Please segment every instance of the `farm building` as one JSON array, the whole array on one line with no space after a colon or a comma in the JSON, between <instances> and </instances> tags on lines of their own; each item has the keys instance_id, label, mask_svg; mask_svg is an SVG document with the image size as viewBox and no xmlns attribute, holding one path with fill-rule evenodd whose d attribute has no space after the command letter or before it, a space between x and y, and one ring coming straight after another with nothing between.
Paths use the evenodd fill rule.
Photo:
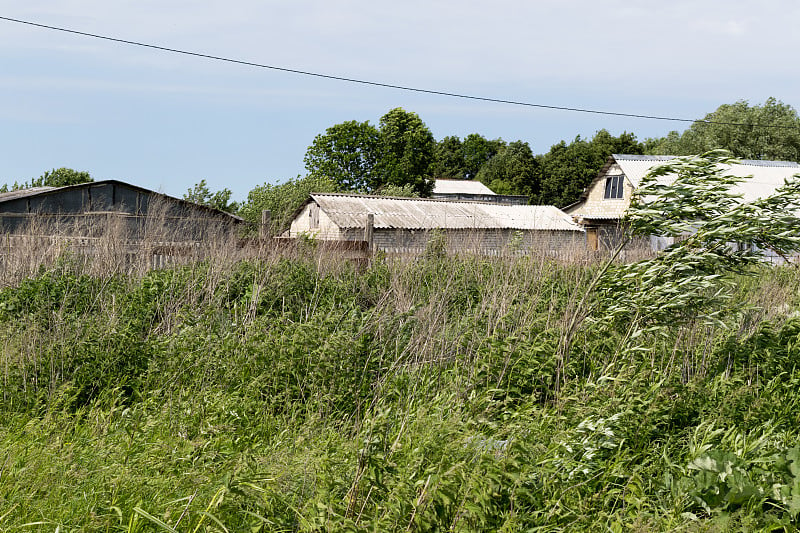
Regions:
<instances>
[{"instance_id":1,"label":"farm building","mask_svg":"<svg viewBox=\"0 0 800 533\"><path fill-rule=\"evenodd\" d=\"M432 199L383 197L347 194L315 194L294 214L288 234L291 238L305 234L323 240L371 240L374 249L392 253L418 253L425 250L434 230L444 235L448 250L496 255L510 247L518 251L531 250L553 253L566 252L574 248L585 249L584 230L563 212L552 206L503 205L490 203L449 201Z\"/></svg>"},{"instance_id":2,"label":"farm building","mask_svg":"<svg viewBox=\"0 0 800 533\"><path fill-rule=\"evenodd\" d=\"M107 180L64 187L39 187L0 194L0 236L3 246L0 256L0 264L5 268L14 261L13 257L32 253L50 257L67 249L87 257L115 257L125 269L134 264L146 264L150 268L160 268L189 257L203 258L211 242L227 242L237 234L237 227L243 220L227 213L114 180Z\"/></svg>"},{"instance_id":3,"label":"farm building","mask_svg":"<svg viewBox=\"0 0 800 533\"><path fill-rule=\"evenodd\" d=\"M64 235L95 236L113 221L132 239L140 239L154 233L180 240L202 240L210 234L229 229L243 220L239 217L210 208L115 180L106 180L63 187L39 187L14 191L0 194L0 234L14 234L28 231L34 226L39 230Z\"/></svg>"},{"instance_id":4,"label":"farm building","mask_svg":"<svg viewBox=\"0 0 800 533\"><path fill-rule=\"evenodd\" d=\"M631 202L633 193L639 186L643 177L654 167L674 158L676 156L657 156L612 154L598 175L586 189L578 202L564 208L586 231L586 241L590 250L615 248L621 236L620 223ZM724 172L730 175L750 177L737 185L734 191L742 195L744 201L749 201L772 194L788 178L800 172L800 164L782 161L742 160L738 164L732 165ZM670 239L653 236L650 240L650 245L653 250L660 250L673 243Z\"/></svg>"},{"instance_id":5,"label":"farm building","mask_svg":"<svg viewBox=\"0 0 800 533\"><path fill-rule=\"evenodd\" d=\"M436 179L434 182L434 187L431 198L460 201L475 201L495 203L510 205L527 205L531 202L527 196L517 195L501 195L495 194L492 190L482 183L478 181L451 179Z\"/></svg>"}]
</instances>

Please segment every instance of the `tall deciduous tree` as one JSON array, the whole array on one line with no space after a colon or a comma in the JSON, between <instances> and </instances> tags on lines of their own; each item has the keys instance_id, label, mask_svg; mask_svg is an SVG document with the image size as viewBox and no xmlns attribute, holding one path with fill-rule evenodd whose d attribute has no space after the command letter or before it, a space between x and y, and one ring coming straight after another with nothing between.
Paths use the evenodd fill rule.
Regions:
<instances>
[{"instance_id":1,"label":"tall deciduous tree","mask_svg":"<svg viewBox=\"0 0 800 533\"><path fill-rule=\"evenodd\" d=\"M368 122L348 121L328 128L325 133L317 136L307 151L304 160L305 166L311 177L329 179L344 190L370 191L379 186L381 181L375 170L380 156L380 132Z\"/></svg>"},{"instance_id":2,"label":"tall deciduous tree","mask_svg":"<svg viewBox=\"0 0 800 533\"><path fill-rule=\"evenodd\" d=\"M615 138L607 130L599 130L591 140L586 140L578 136L569 144L563 141L551 147L549 152L540 157L542 178L540 195L538 199L539 203L563 207L578 200L582 192L597 175L609 156L614 153L642 154L643 146L637 142L634 134L625 132Z\"/></svg>"},{"instance_id":3,"label":"tall deciduous tree","mask_svg":"<svg viewBox=\"0 0 800 533\"><path fill-rule=\"evenodd\" d=\"M494 156L480 168L477 178L495 192L499 194L511 194L524 195L534 198L538 196L540 187L539 180L538 164L527 142L514 141Z\"/></svg>"},{"instance_id":4,"label":"tall deciduous tree","mask_svg":"<svg viewBox=\"0 0 800 533\"><path fill-rule=\"evenodd\" d=\"M436 144L434 175L437 179L441 178L448 179L476 179L481 168L496 155L505 148L506 144L502 139L489 140L476 132L467 136L463 142L456 136L447 136Z\"/></svg>"},{"instance_id":5,"label":"tall deciduous tree","mask_svg":"<svg viewBox=\"0 0 800 533\"><path fill-rule=\"evenodd\" d=\"M462 143L458 136L447 136L436 143L435 154L435 162L433 174L436 179L463 179L466 172L462 150Z\"/></svg>"},{"instance_id":6,"label":"tall deciduous tree","mask_svg":"<svg viewBox=\"0 0 800 533\"><path fill-rule=\"evenodd\" d=\"M688 155L702 153L715 149L725 149L730 151L734 156L747 159L758 159L800 161L800 118L794 108L774 98L768 98L763 105L750 106L747 101L742 100L732 104L724 104L680 134L674 130L664 138L648 139L646 143L646 153L668 155Z\"/></svg>"},{"instance_id":7,"label":"tall deciduous tree","mask_svg":"<svg viewBox=\"0 0 800 533\"><path fill-rule=\"evenodd\" d=\"M477 133L474 133L467 136L462 143L462 156L464 161L465 175L465 179L476 179L481 168L496 155L505 148L506 144L502 139L489 140Z\"/></svg>"},{"instance_id":8,"label":"tall deciduous tree","mask_svg":"<svg viewBox=\"0 0 800 533\"><path fill-rule=\"evenodd\" d=\"M400 187L410 185L419 195L428 196L432 192L435 155L435 141L431 132L415 113L396 108L383 115L378 129L366 122L350 121L327 128L326 133L317 136L307 151L304 161L310 177L330 179L339 189L373 193L389 185Z\"/></svg>"},{"instance_id":9,"label":"tall deciduous tree","mask_svg":"<svg viewBox=\"0 0 800 533\"><path fill-rule=\"evenodd\" d=\"M394 108L380 118L380 157L377 168L381 183L400 186L411 184L414 189L423 196L429 196L433 188L433 172L435 156L435 140L431 132L416 113L406 111L401 108Z\"/></svg>"}]
</instances>

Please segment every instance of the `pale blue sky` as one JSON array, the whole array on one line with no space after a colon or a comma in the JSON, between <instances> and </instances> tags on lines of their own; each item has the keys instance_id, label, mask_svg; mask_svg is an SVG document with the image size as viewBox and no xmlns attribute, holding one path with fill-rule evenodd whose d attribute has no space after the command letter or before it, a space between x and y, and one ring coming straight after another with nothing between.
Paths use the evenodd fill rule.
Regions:
<instances>
[{"instance_id":1,"label":"pale blue sky","mask_svg":"<svg viewBox=\"0 0 800 533\"><path fill-rule=\"evenodd\" d=\"M543 104L697 119L721 104L744 99L756 104L771 96L800 108L800 72L795 65L800 46L800 2L766 0L761 2L590 0L563 1L309 0L279 1L265 0L108 0L20 1L0 0L1 16L277 66L423 88ZM528 141L536 154L546 152L553 143L606 128L614 134L632 130L640 139L686 128L685 124L523 108L362 86L148 50L0 21L0 183L30 179L55 166L89 171L95 179L116 178L178 196L204 177L213 190L228 187L240 201L257 184L281 182L304 172L302 157L315 135L336 123L351 119L376 123L387 110L398 106L419 114L437 138L476 132L490 138Z\"/></svg>"}]
</instances>

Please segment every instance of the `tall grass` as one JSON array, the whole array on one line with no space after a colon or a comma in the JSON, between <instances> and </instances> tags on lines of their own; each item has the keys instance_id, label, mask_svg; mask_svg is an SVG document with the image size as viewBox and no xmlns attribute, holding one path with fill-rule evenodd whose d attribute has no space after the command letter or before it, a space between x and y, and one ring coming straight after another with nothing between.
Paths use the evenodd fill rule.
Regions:
<instances>
[{"instance_id":1,"label":"tall grass","mask_svg":"<svg viewBox=\"0 0 800 533\"><path fill-rule=\"evenodd\" d=\"M559 359L559 347L600 265L554 261L544 255L479 257L437 253L418 258L375 258L368 266L356 265L308 244L290 251L263 245L247 248L223 239L163 270L119 256L110 242L105 256L68 248L14 248L0 282L0 370L3 384L0 406L0 531L329 531L707 530L794 529L800 509L798 355L800 324L795 317L800 279L795 269L767 267L738 278L738 289L716 326L688 323L624 349L625 332L585 326L575 331L567 358Z\"/></svg>"}]
</instances>

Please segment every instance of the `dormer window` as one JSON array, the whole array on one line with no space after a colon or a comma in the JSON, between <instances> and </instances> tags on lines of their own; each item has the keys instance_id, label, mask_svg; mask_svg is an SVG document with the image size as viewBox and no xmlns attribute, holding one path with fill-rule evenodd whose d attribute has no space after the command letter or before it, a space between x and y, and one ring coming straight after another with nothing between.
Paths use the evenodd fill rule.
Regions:
<instances>
[{"instance_id":1,"label":"dormer window","mask_svg":"<svg viewBox=\"0 0 800 533\"><path fill-rule=\"evenodd\" d=\"M616 175L614 176L609 176L606 178L604 199L623 199L623 191L624 175Z\"/></svg>"}]
</instances>

